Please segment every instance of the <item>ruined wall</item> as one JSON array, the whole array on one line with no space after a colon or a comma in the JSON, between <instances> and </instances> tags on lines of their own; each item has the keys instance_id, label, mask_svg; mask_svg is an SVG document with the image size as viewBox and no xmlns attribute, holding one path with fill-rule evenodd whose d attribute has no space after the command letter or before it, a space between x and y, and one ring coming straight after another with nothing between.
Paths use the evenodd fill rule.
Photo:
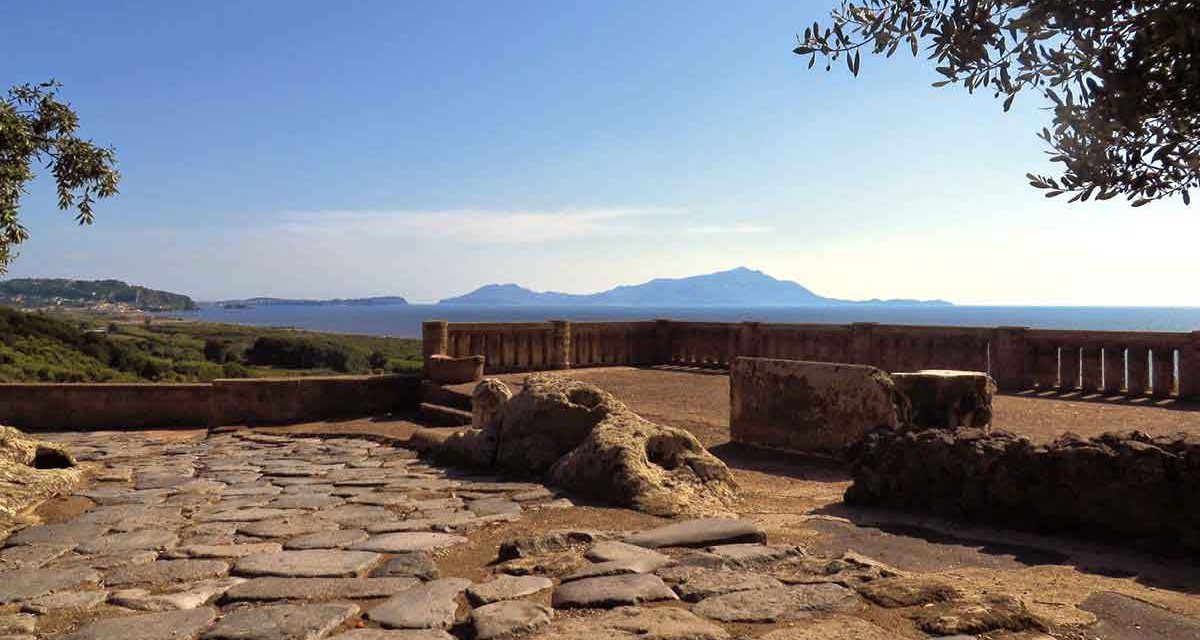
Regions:
<instances>
[{"instance_id":1,"label":"ruined wall","mask_svg":"<svg viewBox=\"0 0 1200 640\"><path fill-rule=\"evenodd\" d=\"M0 423L27 431L120 429L158 427L201 427L210 425L304 421L334 417L375 415L416 407L419 401L419 375L386 375L307 378L219 380L205 384L0 384Z\"/></svg>"},{"instance_id":2,"label":"ruined wall","mask_svg":"<svg viewBox=\"0 0 1200 640\"><path fill-rule=\"evenodd\" d=\"M874 367L762 358L737 358L731 370L730 399L731 438L734 442L806 452L839 455L844 447L879 427L896 428L907 421L908 404L887 374Z\"/></svg>"},{"instance_id":3,"label":"ruined wall","mask_svg":"<svg viewBox=\"0 0 1200 640\"><path fill-rule=\"evenodd\" d=\"M1200 552L1200 437L1184 434L1156 438L1140 432L1109 433L1090 440L1069 435L1050 445L1035 445L1027 439L1002 431L986 433L979 429L949 430L936 429L912 432L879 431L869 435L851 449L849 455L854 483L845 495L848 504L892 507L1042 531L1064 531L1084 536L1114 537L1154 546Z\"/></svg>"},{"instance_id":4,"label":"ruined wall","mask_svg":"<svg viewBox=\"0 0 1200 640\"><path fill-rule=\"evenodd\" d=\"M28 431L63 429L91 430L95 429L188 426L204 426L209 422L211 384L107 384L0 384L0 423Z\"/></svg>"}]
</instances>

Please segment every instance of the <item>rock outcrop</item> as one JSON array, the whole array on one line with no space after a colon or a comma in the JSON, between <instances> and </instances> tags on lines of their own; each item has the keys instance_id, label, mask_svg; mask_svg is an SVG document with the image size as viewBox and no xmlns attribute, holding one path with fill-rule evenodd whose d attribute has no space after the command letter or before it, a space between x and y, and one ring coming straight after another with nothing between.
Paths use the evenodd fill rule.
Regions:
<instances>
[{"instance_id":1,"label":"rock outcrop","mask_svg":"<svg viewBox=\"0 0 1200 640\"><path fill-rule=\"evenodd\" d=\"M1200 503L1200 438L1191 434L1153 437L1137 431L1111 432L1089 440L1069 434L1045 446L1003 431L931 429L909 432L878 430L850 449L849 456L854 483L846 492L846 503L917 510L1026 529L1064 531L1090 536L1115 537L1194 552L1200 549L1200 515L1193 506Z\"/></svg>"},{"instance_id":2,"label":"rock outcrop","mask_svg":"<svg viewBox=\"0 0 1200 640\"><path fill-rule=\"evenodd\" d=\"M726 513L737 487L730 472L720 460L708 453L695 437L683 429L655 424L636 414L610 394L590 384L549 374L530 375L519 393L499 404L498 419L480 422L485 427L470 430L446 440L437 453L438 457L483 467L492 466L511 475L543 476L548 482L586 496L657 515L704 514ZM493 398L503 396L492 381L483 381L479 393Z\"/></svg>"},{"instance_id":3,"label":"rock outcrop","mask_svg":"<svg viewBox=\"0 0 1200 640\"><path fill-rule=\"evenodd\" d=\"M83 476L83 472L69 452L60 445L36 439L12 427L0 426L0 532L10 530L21 513L47 499L66 492L78 484Z\"/></svg>"}]
</instances>

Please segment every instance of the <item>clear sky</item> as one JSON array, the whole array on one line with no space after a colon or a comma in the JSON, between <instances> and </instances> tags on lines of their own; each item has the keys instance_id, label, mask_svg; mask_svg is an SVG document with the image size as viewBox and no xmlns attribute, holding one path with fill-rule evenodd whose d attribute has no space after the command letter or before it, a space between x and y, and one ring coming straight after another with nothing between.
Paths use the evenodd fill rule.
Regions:
<instances>
[{"instance_id":1,"label":"clear sky","mask_svg":"<svg viewBox=\"0 0 1200 640\"><path fill-rule=\"evenodd\" d=\"M1200 305L1200 213L1173 202L1131 209L1121 201L1080 205L1044 199L1022 176L1049 168L1036 132L1047 117L1035 95L1022 96L1008 115L990 96L929 87L938 78L929 63L907 57L864 59L861 77L812 70L790 53L797 30L828 13L835 0L760 2L697 1L305 2L289 1L119 2L11 0L0 19L0 85L56 78L83 119L84 134L116 147L124 177L119 198L100 203L96 226L80 229L54 207L49 176L40 176L22 210L32 237L11 269L11 276L117 278L210 299L264 295L323 297L397 294L419 301L458 295L487 282L516 282L538 289L590 292L661 276L685 276L743 265L796 281L828 296L937 298L985 304Z\"/></svg>"}]
</instances>

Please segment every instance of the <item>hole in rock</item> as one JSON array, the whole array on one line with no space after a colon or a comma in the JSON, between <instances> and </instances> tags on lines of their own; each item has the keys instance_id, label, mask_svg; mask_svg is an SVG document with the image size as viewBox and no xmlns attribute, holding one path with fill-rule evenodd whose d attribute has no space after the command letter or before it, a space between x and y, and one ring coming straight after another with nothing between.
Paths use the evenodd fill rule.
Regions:
<instances>
[{"instance_id":1,"label":"hole in rock","mask_svg":"<svg viewBox=\"0 0 1200 640\"><path fill-rule=\"evenodd\" d=\"M75 467L75 465L65 453L57 449L43 447L39 447L35 453L31 466L37 469L58 469Z\"/></svg>"}]
</instances>

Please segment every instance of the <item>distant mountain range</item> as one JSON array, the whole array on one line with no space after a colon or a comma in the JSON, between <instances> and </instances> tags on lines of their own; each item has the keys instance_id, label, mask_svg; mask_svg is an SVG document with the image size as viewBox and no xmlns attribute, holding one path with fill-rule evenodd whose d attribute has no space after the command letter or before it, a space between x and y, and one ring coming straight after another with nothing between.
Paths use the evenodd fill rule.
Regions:
<instances>
[{"instance_id":1,"label":"distant mountain range","mask_svg":"<svg viewBox=\"0 0 1200 640\"><path fill-rule=\"evenodd\" d=\"M405 298L398 296L377 296L364 298L310 299L299 299L264 297L260 297L238 300L229 300L207 303L203 304L219 306L226 308L250 308L264 306L373 306L404 305L409 304Z\"/></svg>"},{"instance_id":2,"label":"distant mountain range","mask_svg":"<svg viewBox=\"0 0 1200 640\"><path fill-rule=\"evenodd\" d=\"M113 311L133 310L152 311L172 311L193 310L197 306L189 296L129 284L119 280L82 280L55 278L21 278L0 281L0 304L25 308L74 308Z\"/></svg>"},{"instance_id":3,"label":"distant mountain range","mask_svg":"<svg viewBox=\"0 0 1200 640\"><path fill-rule=\"evenodd\" d=\"M635 306L829 306L876 304L881 305L928 305L951 306L949 302L941 300L881 299L854 301L823 297L795 282L777 279L760 271L741 267L731 270L676 279L660 278L636 285L624 285L595 294L571 294L555 292L537 292L515 284L488 284L462 296L442 300L437 304L458 305L550 305Z\"/></svg>"}]
</instances>

